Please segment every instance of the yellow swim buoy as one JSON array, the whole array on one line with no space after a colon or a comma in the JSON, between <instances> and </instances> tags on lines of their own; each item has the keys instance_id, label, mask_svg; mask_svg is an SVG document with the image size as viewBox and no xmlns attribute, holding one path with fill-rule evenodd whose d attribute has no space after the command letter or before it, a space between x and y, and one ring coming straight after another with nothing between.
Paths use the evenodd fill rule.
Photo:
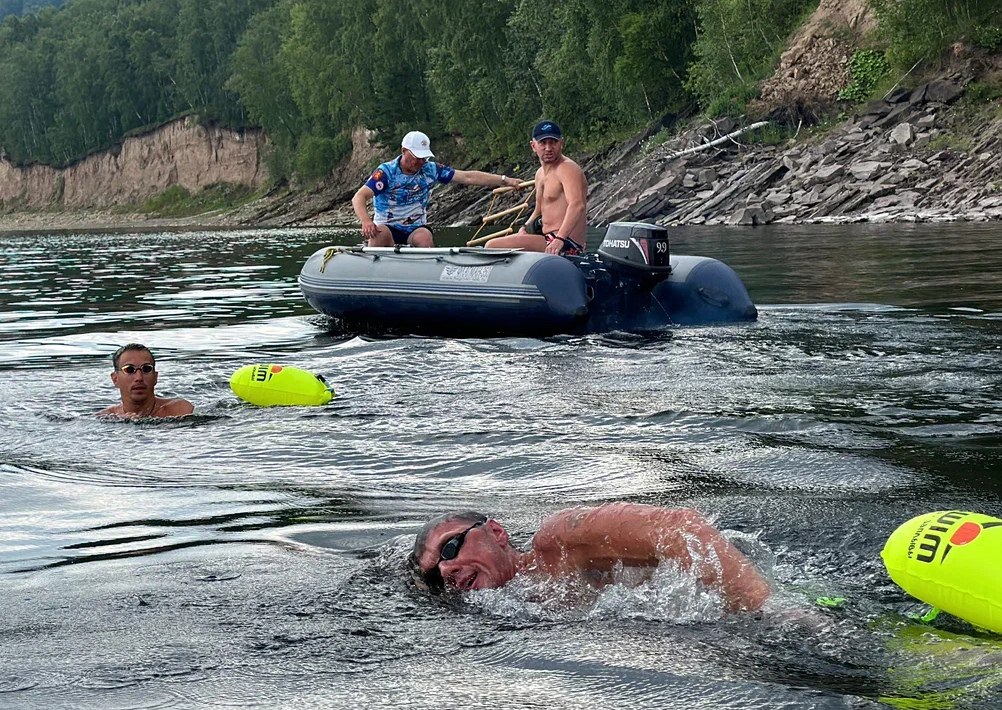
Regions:
<instances>
[{"instance_id":1,"label":"yellow swim buoy","mask_svg":"<svg viewBox=\"0 0 1002 710\"><path fill-rule=\"evenodd\" d=\"M937 511L915 517L899 526L888 539L880 555L892 580L908 593L920 600L987 630L1002 634L1002 520L986 515L963 511Z\"/></svg>"},{"instance_id":2,"label":"yellow swim buoy","mask_svg":"<svg viewBox=\"0 0 1002 710\"><path fill-rule=\"evenodd\" d=\"M314 406L327 404L335 394L322 377L305 370L293 367L274 364L256 364L242 367L231 375L229 383L232 390L240 399L259 406Z\"/></svg>"}]
</instances>

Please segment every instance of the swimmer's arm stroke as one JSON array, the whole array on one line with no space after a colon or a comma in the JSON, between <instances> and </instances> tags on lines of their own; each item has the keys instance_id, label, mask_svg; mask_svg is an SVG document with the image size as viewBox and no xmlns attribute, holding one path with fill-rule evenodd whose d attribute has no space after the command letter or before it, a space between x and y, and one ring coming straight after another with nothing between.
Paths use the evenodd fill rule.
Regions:
<instances>
[{"instance_id":1,"label":"swimmer's arm stroke","mask_svg":"<svg viewBox=\"0 0 1002 710\"><path fill-rule=\"evenodd\" d=\"M691 569L702 583L721 590L728 611L758 610L771 592L768 583L748 559L696 510L686 508L672 509L639 504L617 503L594 508L568 509L545 519L533 540L536 562L542 569L555 574L586 569L609 571L619 562L627 566L654 567L663 560L672 560L685 569Z\"/></svg>"}]
</instances>

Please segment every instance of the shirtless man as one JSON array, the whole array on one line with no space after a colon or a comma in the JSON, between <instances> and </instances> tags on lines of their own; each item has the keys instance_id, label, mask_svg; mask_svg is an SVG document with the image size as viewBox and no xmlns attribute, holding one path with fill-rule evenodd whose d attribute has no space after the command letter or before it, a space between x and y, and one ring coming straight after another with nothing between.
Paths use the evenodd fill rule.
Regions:
<instances>
[{"instance_id":1,"label":"shirtless man","mask_svg":"<svg viewBox=\"0 0 1002 710\"><path fill-rule=\"evenodd\" d=\"M706 586L720 590L727 611L758 610L770 594L769 584L749 560L694 509L673 509L640 504L616 503L592 508L568 508L545 518L526 552L514 548L503 525L481 513L467 512L441 515L428 522L418 534L410 560L413 570L432 591L447 587L461 591L502 587L520 573L557 577L588 573L600 584L604 574L618 566L651 568L668 559L689 570Z\"/></svg>"},{"instance_id":2,"label":"shirtless man","mask_svg":"<svg viewBox=\"0 0 1002 710\"><path fill-rule=\"evenodd\" d=\"M584 254L586 250L586 205L587 181L580 165L563 155L564 141L560 127L554 121L544 120L534 126L530 145L542 164L535 174L536 203L532 214L516 234L489 240L485 246L489 248L516 248L553 254L576 255ZM542 234L532 233L534 223L542 216Z\"/></svg>"},{"instance_id":3,"label":"shirtless man","mask_svg":"<svg viewBox=\"0 0 1002 710\"><path fill-rule=\"evenodd\" d=\"M119 348L112 356L114 369L110 377L120 391L122 403L105 408L96 414L100 416L127 418L160 417L177 417L193 414L194 406L186 400L178 398L166 398L156 396L154 391L158 378L154 357L146 346L136 343L130 343Z\"/></svg>"}]
</instances>

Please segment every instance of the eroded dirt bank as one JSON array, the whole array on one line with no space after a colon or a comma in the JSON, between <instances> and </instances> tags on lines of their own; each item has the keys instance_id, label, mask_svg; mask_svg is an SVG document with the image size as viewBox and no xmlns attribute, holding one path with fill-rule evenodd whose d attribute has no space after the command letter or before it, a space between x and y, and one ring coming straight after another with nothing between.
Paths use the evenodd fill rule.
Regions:
<instances>
[{"instance_id":1,"label":"eroded dirt bank","mask_svg":"<svg viewBox=\"0 0 1002 710\"><path fill-rule=\"evenodd\" d=\"M883 97L856 108L837 103L839 91L848 84L847 63L857 45L875 23L865 0L822 0L812 18L797 32L748 117L698 126L667 138L660 124L598 155L576 154L572 135L566 150L584 166L589 179L589 222L598 226L615 220L645 220L667 224L762 224L778 222L1002 220L1002 99L976 101L980 87L1002 85L1002 55L978 53L957 45L951 65L934 76L905 76ZM0 160L0 230L191 227L347 226L356 224L348 202L373 166L395 154L396 148L374 145L367 130L355 131L352 156L323 183L307 189L279 188L238 209L186 218L159 219L110 208L137 203L177 183L192 191L220 181L261 187L268 179L261 160L266 138L258 132L236 133L198 125L193 119L182 119L62 170L40 166L16 168ZM490 201L489 190L449 185L436 190L429 216L434 224L478 224ZM768 144L740 131L759 119L796 128L794 137ZM823 130L809 127L811 118L826 110L848 116ZM455 165L512 174L511 166ZM531 165L520 176L531 178ZM517 204L514 196L501 206Z\"/></svg>"},{"instance_id":2,"label":"eroded dirt bank","mask_svg":"<svg viewBox=\"0 0 1002 710\"><path fill-rule=\"evenodd\" d=\"M266 138L259 130L234 131L217 126L202 125L190 116L166 124L146 134L127 138L119 146L87 157L69 166L61 168L42 165L17 166L0 157L0 210L5 212L60 211L83 213L125 205L136 205L176 184L194 193L212 184L229 183L258 187L267 183L268 174L261 160Z\"/></svg>"}]
</instances>

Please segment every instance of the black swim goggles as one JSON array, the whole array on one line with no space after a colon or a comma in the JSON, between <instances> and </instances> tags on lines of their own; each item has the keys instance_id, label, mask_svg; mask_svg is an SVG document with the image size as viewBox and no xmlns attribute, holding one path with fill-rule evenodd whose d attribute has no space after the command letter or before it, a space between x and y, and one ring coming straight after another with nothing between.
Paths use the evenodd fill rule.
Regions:
<instances>
[{"instance_id":1,"label":"black swim goggles","mask_svg":"<svg viewBox=\"0 0 1002 710\"><path fill-rule=\"evenodd\" d=\"M438 560L435 566L422 575L423 580L430 590L435 592L442 591L445 585L439 566L442 561L448 561L456 558L460 552L468 533L472 530L485 524L488 520L484 519L473 524L469 527L448 539L441 547Z\"/></svg>"}]
</instances>

